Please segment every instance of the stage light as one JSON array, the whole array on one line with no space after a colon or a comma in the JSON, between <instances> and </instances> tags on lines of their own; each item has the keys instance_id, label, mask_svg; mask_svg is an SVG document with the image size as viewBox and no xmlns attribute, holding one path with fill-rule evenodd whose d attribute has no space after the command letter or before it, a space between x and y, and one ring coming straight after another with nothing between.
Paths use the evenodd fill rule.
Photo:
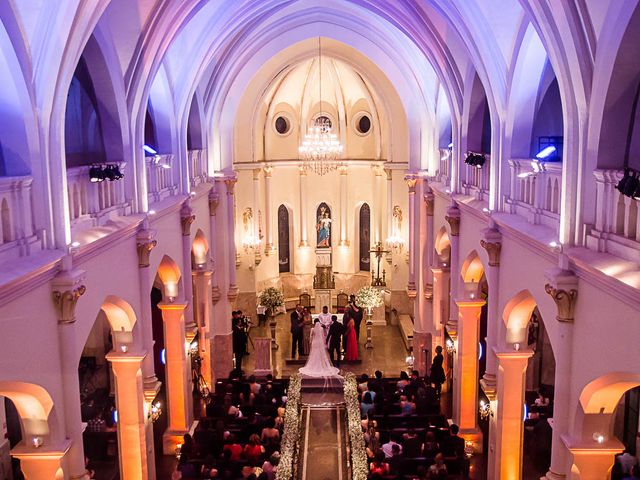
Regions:
<instances>
[{"instance_id":1,"label":"stage light","mask_svg":"<svg viewBox=\"0 0 640 480\"><path fill-rule=\"evenodd\" d=\"M144 145L143 146L143 150L147 153L151 155L157 155L157 151L150 146L146 144Z\"/></svg>"},{"instance_id":2,"label":"stage light","mask_svg":"<svg viewBox=\"0 0 640 480\"><path fill-rule=\"evenodd\" d=\"M89 175L91 184L92 183L98 183L104 181L105 177L104 169L100 166L92 166L89 170Z\"/></svg>"},{"instance_id":3,"label":"stage light","mask_svg":"<svg viewBox=\"0 0 640 480\"><path fill-rule=\"evenodd\" d=\"M451 149L452 149L454 145L453 146L453 142L452 142L448 144L448 148Z\"/></svg>"},{"instance_id":4,"label":"stage light","mask_svg":"<svg viewBox=\"0 0 640 480\"><path fill-rule=\"evenodd\" d=\"M536 154L536 158L540 159L544 159L548 157L552 154L557 151L557 150L556 146L552 145L546 147Z\"/></svg>"},{"instance_id":5,"label":"stage light","mask_svg":"<svg viewBox=\"0 0 640 480\"><path fill-rule=\"evenodd\" d=\"M465 160L465 164L475 167L479 169L482 168L486 160L485 156L482 154L470 152L468 152L468 154Z\"/></svg>"},{"instance_id":6,"label":"stage light","mask_svg":"<svg viewBox=\"0 0 640 480\"><path fill-rule=\"evenodd\" d=\"M160 360L163 365L166 365L166 350L164 349L162 349L160 353Z\"/></svg>"},{"instance_id":7,"label":"stage light","mask_svg":"<svg viewBox=\"0 0 640 480\"><path fill-rule=\"evenodd\" d=\"M122 179L124 175L122 173L117 165L112 164L106 166L103 171L104 177L110 181L112 181Z\"/></svg>"}]
</instances>

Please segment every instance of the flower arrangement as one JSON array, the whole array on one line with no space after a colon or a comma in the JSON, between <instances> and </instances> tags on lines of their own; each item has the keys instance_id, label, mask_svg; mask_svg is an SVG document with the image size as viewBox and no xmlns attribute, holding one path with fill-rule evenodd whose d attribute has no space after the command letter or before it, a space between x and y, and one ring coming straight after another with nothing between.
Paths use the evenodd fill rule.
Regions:
<instances>
[{"instance_id":1,"label":"flower arrangement","mask_svg":"<svg viewBox=\"0 0 640 480\"><path fill-rule=\"evenodd\" d=\"M271 310L271 312L275 312L284 305L284 296L281 291L274 287L268 287L262 291L259 296L259 301L261 305Z\"/></svg>"},{"instance_id":2,"label":"flower arrangement","mask_svg":"<svg viewBox=\"0 0 640 480\"><path fill-rule=\"evenodd\" d=\"M300 428L300 404L301 376L298 373L290 378L287 394L287 399L284 417L284 431L281 443L281 456L276 475L276 480L292 480L294 475L294 461L297 455L296 451L299 444Z\"/></svg>"},{"instance_id":3,"label":"flower arrangement","mask_svg":"<svg viewBox=\"0 0 640 480\"><path fill-rule=\"evenodd\" d=\"M356 294L356 304L362 307L369 309L381 306L383 303L383 298L380 290L374 287L370 286L365 286L360 288Z\"/></svg>"},{"instance_id":4,"label":"flower arrangement","mask_svg":"<svg viewBox=\"0 0 640 480\"><path fill-rule=\"evenodd\" d=\"M358 392L356 375L350 372L345 375L344 388L344 395L347 413L347 424L351 449L352 480L366 480L368 476L369 471L361 422L360 405L358 399Z\"/></svg>"}]
</instances>

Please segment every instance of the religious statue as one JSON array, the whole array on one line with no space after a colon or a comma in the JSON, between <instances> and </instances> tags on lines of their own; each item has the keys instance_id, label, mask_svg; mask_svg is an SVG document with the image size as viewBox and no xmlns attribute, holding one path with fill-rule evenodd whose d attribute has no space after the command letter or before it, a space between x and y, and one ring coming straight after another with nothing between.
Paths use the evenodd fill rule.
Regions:
<instances>
[{"instance_id":1,"label":"religious statue","mask_svg":"<svg viewBox=\"0 0 640 480\"><path fill-rule=\"evenodd\" d=\"M393 230L394 234L399 235L401 234L402 228L403 213L399 205L395 205L392 212L393 222Z\"/></svg>"},{"instance_id":2,"label":"religious statue","mask_svg":"<svg viewBox=\"0 0 640 480\"><path fill-rule=\"evenodd\" d=\"M252 226L252 222L253 214L251 207L246 207L242 215L243 219L243 224L245 233L249 233L250 231L250 226Z\"/></svg>"},{"instance_id":3,"label":"religious statue","mask_svg":"<svg viewBox=\"0 0 640 480\"><path fill-rule=\"evenodd\" d=\"M317 248L331 248L331 212L327 204L323 202L319 206L317 212L317 220L316 224L317 238Z\"/></svg>"}]
</instances>

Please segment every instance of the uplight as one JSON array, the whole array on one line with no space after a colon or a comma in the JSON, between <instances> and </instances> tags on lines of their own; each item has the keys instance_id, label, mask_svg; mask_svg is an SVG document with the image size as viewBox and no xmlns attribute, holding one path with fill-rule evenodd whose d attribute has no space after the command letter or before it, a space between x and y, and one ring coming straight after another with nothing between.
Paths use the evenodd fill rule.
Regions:
<instances>
[{"instance_id":1,"label":"uplight","mask_svg":"<svg viewBox=\"0 0 640 480\"><path fill-rule=\"evenodd\" d=\"M80 243L77 241L75 241L71 243L71 247L76 248L80 246Z\"/></svg>"},{"instance_id":2,"label":"uplight","mask_svg":"<svg viewBox=\"0 0 640 480\"><path fill-rule=\"evenodd\" d=\"M148 153L152 155L156 155L157 153L157 151L150 146L146 144L144 145L143 146L143 150Z\"/></svg>"},{"instance_id":3,"label":"uplight","mask_svg":"<svg viewBox=\"0 0 640 480\"><path fill-rule=\"evenodd\" d=\"M540 159L544 159L548 157L552 154L557 150L555 146L551 145L546 147L537 154L536 153L536 158Z\"/></svg>"}]
</instances>

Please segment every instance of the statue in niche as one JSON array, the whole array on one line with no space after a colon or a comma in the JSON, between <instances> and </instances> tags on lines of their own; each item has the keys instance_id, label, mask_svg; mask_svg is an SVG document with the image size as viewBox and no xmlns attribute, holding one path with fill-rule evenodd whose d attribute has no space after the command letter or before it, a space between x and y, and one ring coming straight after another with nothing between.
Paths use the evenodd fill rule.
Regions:
<instances>
[{"instance_id":1,"label":"statue in niche","mask_svg":"<svg viewBox=\"0 0 640 480\"><path fill-rule=\"evenodd\" d=\"M317 248L331 248L331 211L327 204L323 202L318 206L317 213L316 232L317 230Z\"/></svg>"},{"instance_id":2,"label":"statue in niche","mask_svg":"<svg viewBox=\"0 0 640 480\"><path fill-rule=\"evenodd\" d=\"M402 224L403 214L401 209L399 205L395 205L393 208L392 214L393 220L393 226L394 232L396 235L400 235L402 230Z\"/></svg>"},{"instance_id":3,"label":"statue in niche","mask_svg":"<svg viewBox=\"0 0 640 480\"><path fill-rule=\"evenodd\" d=\"M250 231L250 226L252 226L252 222L253 214L252 210L250 207L246 207L242 214L244 230L245 234L248 234Z\"/></svg>"}]
</instances>

